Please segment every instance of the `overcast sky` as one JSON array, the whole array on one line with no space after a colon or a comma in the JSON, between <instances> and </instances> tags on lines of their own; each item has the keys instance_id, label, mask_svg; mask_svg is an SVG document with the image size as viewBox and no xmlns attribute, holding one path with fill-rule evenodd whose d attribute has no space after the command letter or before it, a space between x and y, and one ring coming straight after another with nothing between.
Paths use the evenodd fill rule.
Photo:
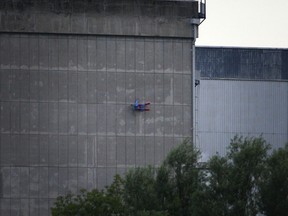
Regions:
<instances>
[{"instance_id":1,"label":"overcast sky","mask_svg":"<svg viewBox=\"0 0 288 216\"><path fill-rule=\"evenodd\" d=\"M200 26L199 33L199 37L196 42L196 45L200 46L225 46L248 47L263 47L284 48L288 48L288 0L206 0L207 10L207 16L205 21Z\"/></svg>"}]
</instances>

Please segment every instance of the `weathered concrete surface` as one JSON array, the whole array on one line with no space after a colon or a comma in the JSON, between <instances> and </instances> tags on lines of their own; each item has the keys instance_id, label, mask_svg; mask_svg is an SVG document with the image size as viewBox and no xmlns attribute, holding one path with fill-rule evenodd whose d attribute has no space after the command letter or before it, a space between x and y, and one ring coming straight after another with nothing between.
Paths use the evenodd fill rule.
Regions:
<instances>
[{"instance_id":1,"label":"weathered concrete surface","mask_svg":"<svg viewBox=\"0 0 288 216\"><path fill-rule=\"evenodd\" d=\"M0 31L5 32L22 32L82 34L124 35L147 36L184 37L191 37L190 18L198 18L198 3L189 1L171 1L151 0L147 1L123 0L116 0L112 1L102 0L92 1L88 0L58 1L44 0L40 1L36 0L2 0L0 3Z\"/></svg>"},{"instance_id":2,"label":"weathered concrete surface","mask_svg":"<svg viewBox=\"0 0 288 216\"><path fill-rule=\"evenodd\" d=\"M187 137L191 137L191 40L164 38L83 36L23 34L1 33L0 38L0 204L0 215L30 215L49 215L53 201L57 196L72 192L77 192L82 188L91 189L96 187L101 188L110 183L117 172L121 174L131 167L147 165L159 165L169 150ZM133 112L130 105L136 99L151 102L151 112Z\"/></svg>"},{"instance_id":3,"label":"weathered concrete surface","mask_svg":"<svg viewBox=\"0 0 288 216\"><path fill-rule=\"evenodd\" d=\"M0 215L8 216L13 215L45 216L50 215L50 210L56 197L70 192L77 193L82 188L101 188L110 183L116 173L123 174L131 167L147 165L159 165L169 150L187 137L191 137L191 115L192 111L191 92L191 48L192 44L190 18L197 14L195 3L178 1L94 0L53 0L1 0L0 5L0 193ZM130 105L137 98L142 102L151 101L151 111L143 113L133 112Z\"/></svg>"}]
</instances>

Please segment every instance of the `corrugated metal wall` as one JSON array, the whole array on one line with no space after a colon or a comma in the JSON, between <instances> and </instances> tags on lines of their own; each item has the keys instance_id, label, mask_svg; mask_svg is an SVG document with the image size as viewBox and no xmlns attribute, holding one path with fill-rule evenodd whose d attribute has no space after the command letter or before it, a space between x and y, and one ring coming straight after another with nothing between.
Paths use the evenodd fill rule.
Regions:
<instances>
[{"instance_id":1,"label":"corrugated metal wall","mask_svg":"<svg viewBox=\"0 0 288 216\"><path fill-rule=\"evenodd\" d=\"M204 161L217 152L221 154L225 154L231 138L238 134L244 136L263 136L275 148L283 146L288 140L288 85L287 78L288 72L287 61L287 50L283 49L263 49L241 48L215 48L211 47L201 48L196 48L196 65L197 69L201 74L202 79L199 86L197 86L197 126L196 130L198 145L203 153L203 159Z\"/></svg>"},{"instance_id":2,"label":"corrugated metal wall","mask_svg":"<svg viewBox=\"0 0 288 216\"><path fill-rule=\"evenodd\" d=\"M123 173L130 167L150 164L155 165L160 164L168 151L186 137L191 137L191 40L153 38L80 36L24 34L0 34L0 81L1 85L0 92L0 203L2 215L49 215L53 201L57 196L69 192L76 192L83 188L91 189L96 187L101 188L111 182L114 174ZM151 100L151 111L143 113L133 112L130 106L137 97L142 102Z\"/></svg>"},{"instance_id":3,"label":"corrugated metal wall","mask_svg":"<svg viewBox=\"0 0 288 216\"><path fill-rule=\"evenodd\" d=\"M198 130L199 142L201 149L206 156L210 156L216 153L225 154L227 146L231 138L237 134L245 136L262 136L276 148L283 146L288 140L288 82L250 81L238 81L216 80L201 80L199 106L199 126Z\"/></svg>"}]
</instances>

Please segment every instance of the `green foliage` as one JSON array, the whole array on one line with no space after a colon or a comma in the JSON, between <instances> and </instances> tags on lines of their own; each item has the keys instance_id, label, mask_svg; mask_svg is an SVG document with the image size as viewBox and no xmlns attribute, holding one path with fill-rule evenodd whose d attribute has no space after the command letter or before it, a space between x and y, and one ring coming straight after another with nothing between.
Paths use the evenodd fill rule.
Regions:
<instances>
[{"instance_id":1,"label":"green foliage","mask_svg":"<svg viewBox=\"0 0 288 216\"><path fill-rule=\"evenodd\" d=\"M237 137L237 136L232 139L226 156L222 157L218 155L211 158L208 163L209 169L207 179L208 184L205 189L206 197L208 201L209 207L216 215L251 216L256 216L259 211L259 198L260 200L259 187L261 181L262 181L268 155L267 154L270 147L262 138L247 138Z\"/></svg>"},{"instance_id":2,"label":"green foliage","mask_svg":"<svg viewBox=\"0 0 288 216\"><path fill-rule=\"evenodd\" d=\"M123 184L122 180L119 175L115 175L114 181L110 187L107 187L105 191L99 191L95 189L90 192L85 191L87 190L82 190L79 195L74 195L70 194L63 196L58 197L55 203L55 207L52 208L52 215L55 216L101 216L120 216L125 215L125 209L122 198L123 190Z\"/></svg>"},{"instance_id":3,"label":"green foliage","mask_svg":"<svg viewBox=\"0 0 288 216\"><path fill-rule=\"evenodd\" d=\"M167 156L160 170L162 175L157 179L160 181L157 185L161 185L167 190L160 193L160 198L162 195L162 200L166 195L167 203L163 205L169 210L170 215L185 216L191 214L191 209L193 209L194 203L193 199L198 191L199 184L200 174L199 170L197 166L200 153L193 145L189 139L186 140L170 152Z\"/></svg>"},{"instance_id":4,"label":"green foliage","mask_svg":"<svg viewBox=\"0 0 288 216\"><path fill-rule=\"evenodd\" d=\"M205 167L199 165L200 152L193 146L190 140L186 140L170 152L160 167L141 167L129 170L123 179L116 175L112 184L101 191L95 190L88 192L84 190L78 195L69 194L58 198L52 210L52 216L68 215L75 216L87 215L116 216L221 216L256 216L260 211L268 216L282 216L287 215L288 209L288 144L283 148L274 151L271 156L267 155L270 147L263 138L245 138L236 136L231 141L226 156L214 155L207 163Z\"/></svg>"},{"instance_id":5,"label":"green foliage","mask_svg":"<svg viewBox=\"0 0 288 216\"><path fill-rule=\"evenodd\" d=\"M265 215L270 216L286 216L288 211L288 144L286 144L285 148L281 148L277 150L275 150L271 156L268 161L267 167L267 171L260 188L261 188L261 208Z\"/></svg>"},{"instance_id":6,"label":"green foliage","mask_svg":"<svg viewBox=\"0 0 288 216\"><path fill-rule=\"evenodd\" d=\"M127 174L125 180L125 186L124 197L127 204L129 202L130 210L136 214L137 211L147 211L158 210L159 207L156 192L155 182L156 170L150 166L148 167L138 168L130 170Z\"/></svg>"}]
</instances>

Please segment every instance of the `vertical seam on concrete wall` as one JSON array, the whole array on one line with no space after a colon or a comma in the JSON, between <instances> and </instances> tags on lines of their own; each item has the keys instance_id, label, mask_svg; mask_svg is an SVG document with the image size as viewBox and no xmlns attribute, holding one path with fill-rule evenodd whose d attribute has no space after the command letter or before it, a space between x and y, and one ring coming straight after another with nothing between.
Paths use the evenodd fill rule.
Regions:
<instances>
[{"instance_id":1,"label":"vertical seam on concrete wall","mask_svg":"<svg viewBox=\"0 0 288 216\"><path fill-rule=\"evenodd\" d=\"M57 99L58 97L57 109L58 113L57 122L58 120L57 125L58 132L57 135L58 151L58 155L57 164L58 162L57 169L57 182L58 180L57 196L59 196L59 180L60 160L59 147L60 143L59 139L60 135L59 136L60 130L60 117L59 119L60 113L59 105L60 101L60 92L59 94L60 86L60 80L59 82L60 75L59 58L59 42L60 36L58 36L57 39L57 51L58 55L57 62L58 80L57 87L58 85L57 94Z\"/></svg>"},{"instance_id":2,"label":"vertical seam on concrete wall","mask_svg":"<svg viewBox=\"0 0 288 216\"><path fill-rule=\"evenodd\" d=\"M99 107L98 100L98 91L97 87L98 83L98 70L97 66L98 62L96 61L95 73L96 79L96 84L95 82L96 90L96 96L95 94L96 100L95 106L96 122L96 134L94 139L95 141L95 152L94 154L96 158L95 163L96 170L95 183L96 187L98 187L98 124L98 105ZM98 59L98 47L97 45L98 41L98 37L96 37L95 40L95 58Z\"/></svg>"},{"instance_id":3,"label":"vertical seam on concrete wall","mask_svg":"<svg viewBox=\"0 0 288 216\"><path fill-rule=\"evenodd\" d=\"M115 114L115 136L116 148L115 146L116 152L116 156L115 160L116 160L115 164L116 168L116 172L118 175L118 153L117 155L118 149L118 138L117 125L118 113L118 109L117 104L118 106L118 99L117 101L118 96L117 95L118 95L117 86L118 85L117 82L117 70L118 72L117 67L118 67L117 62L117 40L115 37L115 51L114 49L115 53L115 86L116 90L115 95L116 95L115 99L116 104L115 105L115 111L116 109Z\"/></svg>"},{"instance_id":4,"label":"vertical seam on concrete wall","mask_svg":"<svg viewBox=\"0 0 288 216\"><path fill-rule=\"evenodd\" d=\"M105 69L105 111L105 143L105 155L106 153L105 162L105 185L107 185L107 179L108 167L107 169L108 163L108 152L107 148L108 142L107 121L108 109L107 111L108 104L107 106L108 101L107 99L108 95L107 90L107 76L108 78L107 72L108 74L107 67L107 37L105 37Z\"/></svg>"},{"instance_id":5,"label":"vertical seam on concrete wall","mask_svg":"<svg viewBox=\"0 0 288 216\"><path fill-rule=\"evenodd\" d=\"M126 94L126 82L127 74L126 76L127 70L126 66L127 56L127 45L126 41L127 39L128 38L124 37L124 54L125 58L124 63L125 61L124 66L124 81L125 95L124 106L126 106L126 99L127 101ZM125 133L124 131L125 137L125 171L127 167L127 129L126 114L127 116L126 112L124 112L125 114L124 118L125 120Z\"/></svg>"},{"instance_id":6,"label":"vertical seam on concrete wall","mask_svg":"<svg viewBox=\"0 0 288 216\"><path fill-rule=\"evenodd\" d=\"M86 137L86 156L86 174L87 172L86 179L86 187L88 190L89 183L88 178L89 180L88 171L90 166L89 164L89 160L88 155L89 155L88 151L89 147L88 142L88 108L90 103L88 103L88 37L87 35L85 40L86 42L86 75L86 81L85 79L86 85ZM87 26L88 28L88 23Z\"/></svg>"},{"instance_id":7,"label":"vertical seam on concrete wall","mask_svg":"<svg viewBox=\"0 0 288 216\"><path fill-rule=\"evenodd\" d=\"M39 102L38 103L38 125L37 136L38 154L38 162L40 165L40 95L39 91L40 73L40 60L39 56L40 52L40 48L39 35L37 37L37 42L38 50L37 48L38 54L37 52L38 59L38 63L37 61L38 67L38 74L37 72L38 78L37 77L38 83L38 95L37 97ZM38 189L40 188L40 167L39 165L37 168L38 181L37 183ZM37 195L38 202L39 201L40 195L40 191L39 189ZM37 208L37 215L39 215L39 208Z\"/></svg>"}]
</instances>

